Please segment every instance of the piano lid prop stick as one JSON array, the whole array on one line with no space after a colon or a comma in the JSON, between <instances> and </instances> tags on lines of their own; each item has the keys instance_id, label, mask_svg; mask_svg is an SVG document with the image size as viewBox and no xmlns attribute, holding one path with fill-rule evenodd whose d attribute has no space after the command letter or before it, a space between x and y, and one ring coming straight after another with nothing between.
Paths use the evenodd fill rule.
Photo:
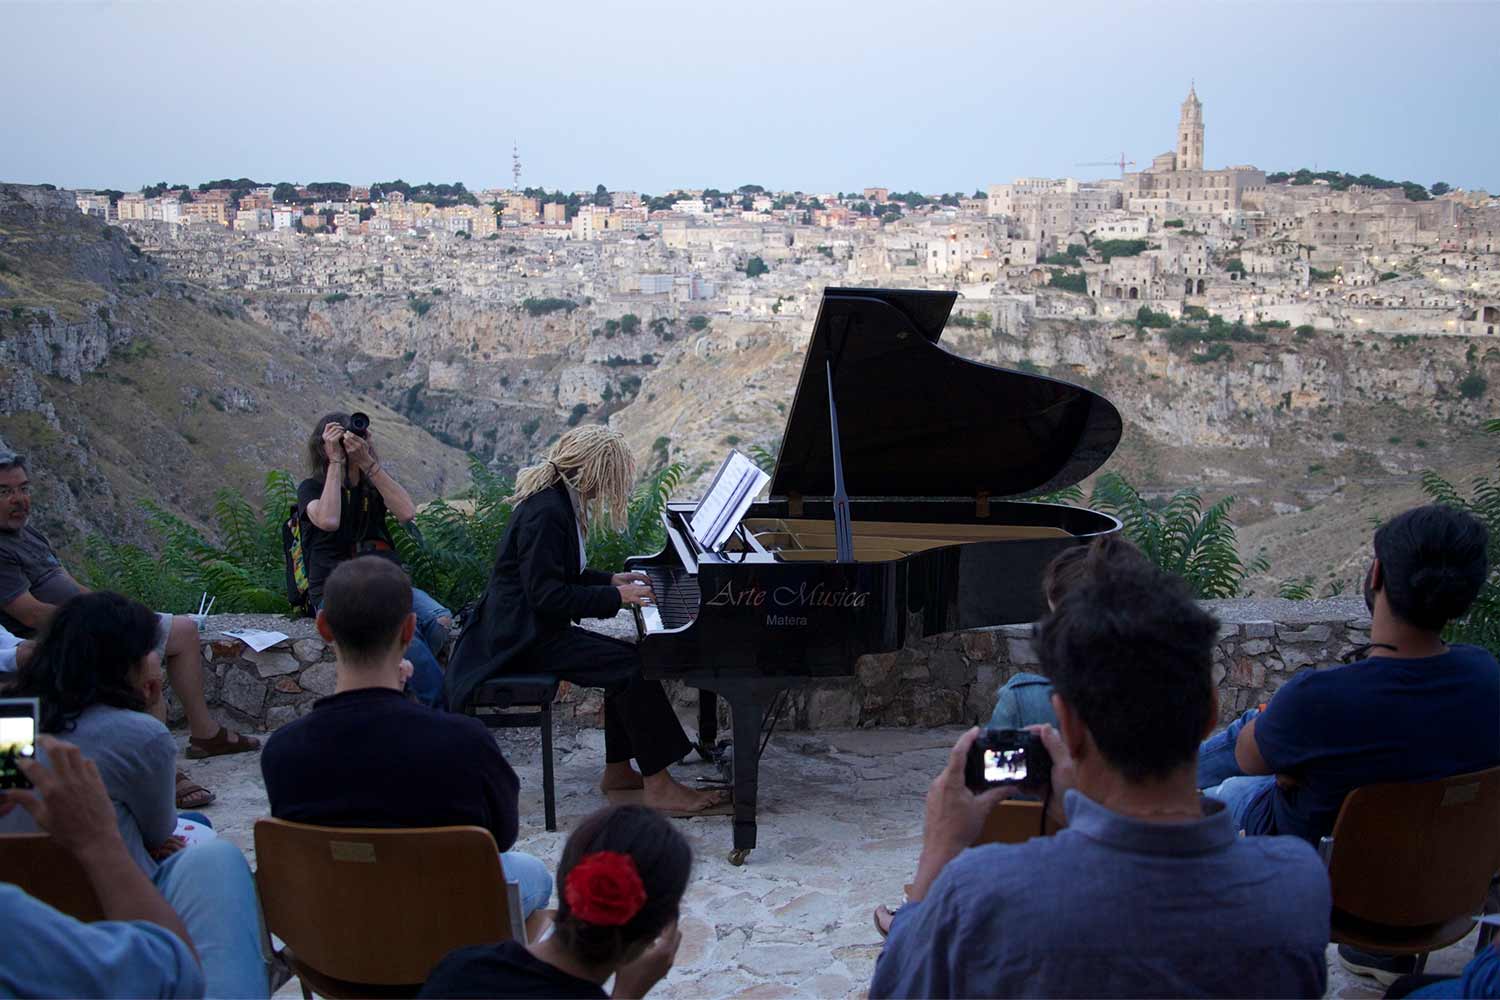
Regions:
<instances>
[{"instance_id":1,"label":"piano lid prop stick","mask_svg":"<svg viewBox=\"0 0 1500 1000\"><path fill-rule=\"evenodd\" d=\"M826 363L826 371L832 450L832 459L834 479L834 493L833 502L835 527L836 561L840 563L853 562L849 501L844 482L840 439L836 406L833 389L833 365L831 357Z\"/></svg>"}]
</instances>

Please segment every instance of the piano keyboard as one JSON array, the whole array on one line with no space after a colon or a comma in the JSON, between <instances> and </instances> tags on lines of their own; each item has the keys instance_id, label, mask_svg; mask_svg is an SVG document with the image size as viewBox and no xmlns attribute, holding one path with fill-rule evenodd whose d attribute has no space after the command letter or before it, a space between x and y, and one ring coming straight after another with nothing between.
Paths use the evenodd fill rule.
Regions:
<instances>
[{"instance_id":1,"label":"piano keyboard","mask_svg":"<svg viewBox=\"0 0 1500 1000\"><path fill-rule=\"evenodd\" d=\"M650 579L655 600L653 605L640 608L642 622L647 633L676 628L691 622L697 617L701 596L696 578L679 567L648 566L641 569Z\"/></svg>"}]
</instances>

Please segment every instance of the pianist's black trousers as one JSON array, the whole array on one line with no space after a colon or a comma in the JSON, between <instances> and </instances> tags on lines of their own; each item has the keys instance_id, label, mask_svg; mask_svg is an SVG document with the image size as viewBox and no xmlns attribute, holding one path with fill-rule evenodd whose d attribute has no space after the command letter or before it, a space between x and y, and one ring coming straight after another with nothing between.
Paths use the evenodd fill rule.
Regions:
<instances>
[{"instance_id":1,"label":"pianist's black trousers","mask_svg":"<svg viewBox=\"0 0 1500 1000\"><path fill-rule=\"evenodd\" d=\"M605 695L605 746L607 763L620 763L635 759L643 776L654 774L685 758L693 749L659 681L642 679L639 655L634 644L614 639L574 626L553 635L540 637L532 642L516 666L517 672L547 673L580 686L603 688Z\"/></svg>"}]
</instances>

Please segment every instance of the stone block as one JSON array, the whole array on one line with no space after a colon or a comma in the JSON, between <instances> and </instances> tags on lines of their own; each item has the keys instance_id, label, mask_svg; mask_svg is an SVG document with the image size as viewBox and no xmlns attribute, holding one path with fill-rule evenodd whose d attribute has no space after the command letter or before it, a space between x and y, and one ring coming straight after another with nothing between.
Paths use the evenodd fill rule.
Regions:
<instances>
[{"instance_id":1,"label":"stone block","mask_svg":"<svg viewBox=\"0 0 1500 1000\"><path fill-rule=\"evenodd\" d=\"M1329 626L1320 624L1313 624L1299 629L1282 626L1277 629L1278 638L1285 642L1295 642L1318 643L1327 642L1331 637L1331 630Z\"/></svg>"},{"instance_id":2,"label":"stone block","mask_svg":"<svg viewBox=\"0 0 1500 1000\"><path fill-rule=\"evenodd\" d=\"M807 693L806 704L807 727L811 729L840 729L853 727L859 719L859 704L854 691L843 687L826 687L813 689Z\"/></svg>"},{"instance_id":3,"label":"stone block","mask_svg":"<svg viewBox=\"0 0 1500 1000\"><path fill-rule=\"evenodd\" d=\"M288 676L283 676L276 679L273 683L273 688L276 692L284 694L298 694L303 693L302 687L298 684L296 680Z\"/></svg>"},{"instance_id":4,"label":"stone block","mask_svg":"<svg viewBox=\"0 0 1500 1000\"><path fill-rule=\"evenodd\" d=\"M266 726L267 730L273 730L294 720L298 715L296 706L292 705L271 706L266 715Z\"/></svg>"},{"instance_id":5,"label":"stone block","mask_svg":"<svg viewBox=\"0 0 1500 1000\"><path fill-rule=\"evenodd\" d=\"M1240 625L1230 622L1221 622L1218 629L1218 638L1220 641L1238 636L1240 632Z\"/></svg>"},{"instance_id":6,"label":"stone block","mask_svg":"<svg viewBox=\"0 0 1500 1000\"><path fill-rule=\"evenodd\" d=\"M1212 679L1213 683L1216 687L1224 682L1227 675L1227 667L1224 663L1216 659L1212 668Z\"/></svg>"},{"instance_id":7,"label":"stone block","mask_svg":"<svg viewBox=\"0 0 1500 1000\"><path fill-rule=\"evenodd\" d=\"M1264 658L1264 663L1268 670L1275 671L1283 671L1287 668L1283 660L1274 656Z\"/></svg>"},{"instance_id":8,"label":"stone block","mask_svg":"<svg viewBox=\"0 0 1500 1000\"><path fill-rule=\"evenodd\" d=\"M982 631L960 633L960 640L964 655L973 661L986 661L992 659L996 654L995 634L991 631L986 630Z\"/></svg>"},{"instance_id":9,"label":"stone block","mask_svg":"<svg viewBox=\"0 0 1500 1000\"><path fill-rule=\"evenodd\" d=\"M1263 681L1264 669L1259 667L1250 657L1241 656L1236 658L1229 671L1229 683L1235 687L1241 688L1258 687L1259 684L1256 679L1256 673L1258 668L1259 670Z\"/></svg>"},{"instance_id":10,"label":"stone block","mask_svg":"<svg viewBox=\"0 0 1500 1000\"><path fill-rule=\"evenodd\" d=\"M1010 662L1019 665L1034 665L1040 662L1032 641L1028 638L1024 639L1018 638L1008 638L1007 643Z\"/></svg>"},{"instance_id":11,"label":"stone block","mask_svg":"<svg viewBox=\"0 0 1500 1000\"><path fill-rule=\"evenodd\" d=\"M333 695L336 684L336 672L333 663L321 663L309 668L302 673L298 679L299 684L305 689L321 696Z\"/></svg>"},{"instance_id":12,"label":"stone block","mask_svg":"<svg viewBox=\"0 0 1500 1000\"><path fill-rule=\"evenodd\" d=\"M209 643L203 643L201 647L203 659L206 665L212 663L214 660L213 646Z\"/></svg>"},{"instance_id":13,"label":"stone block","mask_svg":"<svg viewBox=\"0 0 1500 1000\"><path fill-rule=\"evenodd\" d=\"M856 675L858 683L864 688L879 688L893 681L896 676L896 653L882 653L863 656L856 661Z\"/></svg>"},{"instance_id":14,"label":"stone block","mask_svg":"<svg viewBox=\"0 0 1500 1000\"><path fill-rule=\"evenodd\" d=\"M1268 639L1248 639L1240 644L1239 651L1246 656L1261 656L1273 650L1273 643Z\"/></svg>"},{"instance_id":15,"label":"stone block","mask_svg":"<svg viewBox=\"0 0 1500 1000\"><path fill-rule=\"evenodd\" d=\"M178 725L187 719L185 709L181 701L170 688L164 687L163 692L163 702L165 709L166 720L169 725Z\"/></svg>"},{"instance_id":16,"label":"stone block","mask_svg":"<svg viewBox=\"0 0 1500 1000\"><path fill-rule=\"evenodd\" d=\"M959 688L968 684L972 678L971 668L962 655L955 650L940 649L933 653L929 661L929 667L932 678L936 684L944 687Z\"/></svg>"},{"instance_id":17,"label":"stone block","mask_svg":"<svg viewBox=\"0 0 1500 1000\"><path fill-rule=\"evenodd\" d=\"M292 645L293 655L304 664L316 663L322 659L327 644L321 638L308 638L295 641Z\"/></svg>"},{"instance_id":18,"label":"stone block","mask_svg":"<svg viewBox=\"0 0 1500 1000\"><path fill-rule=\"evenodd\" d=\"M220 701L247 716L257 719L262 718L267 692L267 684L244 670L234 670L225 677L220 695Z\"/></svg>"},{"instance_id":19,"label":"stone block","mask_svg":"<svg viewBox=\"0 0 1500 1000\"><path fill-rule=\"evenodd\" d=\"M1031 639L1034 633L1034 628L1032 624L1012 624L998 627L995 631L1000 635L1009 638Z\"/></svg>"},{"instance_id":20,"label":"stone block","mask_svg":"<svg viewBox=\"0 0 1500 1000\"><path fill-rule=\"evenodd\" d=\"M297 658L290 653L273 649L258 652L252 650L246 652L245 659L254 665L258 674L262 679L296 673L302 669L302 665Z\"/></svg>"},{"instance_id":21,"label":"stone block","mask_svg":"<svg viewBox=\"0 0 1500 1000\"><path fill-rule=\"evenodd\" d=\"M901 662L898 668L898 679L903 682L916 681L926 681L931 679L931 673L928 662L913 655Z\"/></svg>"},{"instance_id":22,"label":"stone block","mask_svg":"<svg viewBox=\"0 0 1500 1000\"><path fill-rule=\"evenodd\" d=\"M1286 669L1294 671L1320 662L1320 658L1306 650L1295 647L1284 647L1280 651Z\"/></svg>"},{"instance_id":23,"label":"stone block","mask_svg":"<svg viewBox=\"0 0 1500 1000\"><path fill-rule=\"evenodd\" d=\"M240 639L229 638L213 639L209 644L215 660L236 658L249 650Z\"/></svg>"},{"instance_id":24,"label":"stone block","mask_svg":"<svg viewBox=\"0 0 1500 1000\"><path fill-rule=\"evenodd\" d=\"M1269 621L1256 621L1244 623L1244 633L1247 638L1273 638L1276 633L1276 623Z\"/></svg>"}]
</instances>

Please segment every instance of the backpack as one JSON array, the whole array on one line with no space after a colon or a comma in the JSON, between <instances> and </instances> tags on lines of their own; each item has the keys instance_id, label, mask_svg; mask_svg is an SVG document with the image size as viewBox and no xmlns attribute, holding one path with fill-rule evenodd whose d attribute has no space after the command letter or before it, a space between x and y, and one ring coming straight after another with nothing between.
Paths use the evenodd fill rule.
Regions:
<instances>
[{"instance_id":1,"label":"backpack","mask_svg":"<svg viewBox=\"0 0 1500 1000\"><path fill-rule=\"evenodd\" d=\"M300 510L296 503L290 506L289 516L283 524L281 533L285 566L286 598L296 613L305 617L313 617Z\"/></svg>"}]
</instances>

